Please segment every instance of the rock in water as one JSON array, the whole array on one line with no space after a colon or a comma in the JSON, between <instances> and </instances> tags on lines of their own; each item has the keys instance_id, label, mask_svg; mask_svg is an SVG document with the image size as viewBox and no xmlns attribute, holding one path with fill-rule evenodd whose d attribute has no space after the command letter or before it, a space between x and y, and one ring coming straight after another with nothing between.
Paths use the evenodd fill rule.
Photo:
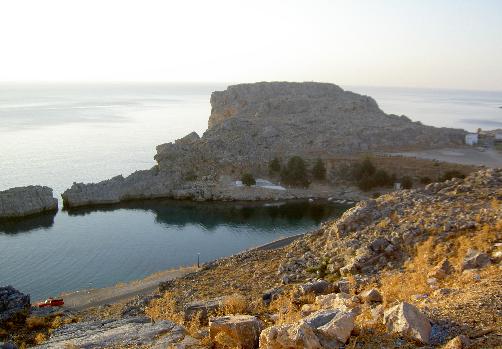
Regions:
<instances>
[{"instance_id":1,"label":"rock in water","mask_svg":"<svg viewBox=\"0 0 502 349\"><path fill-rule=\"evenodd\" d=\"M35 214L48 211L56 211L58 208L58 203L57 199L53 197L53 191L51 188L44 186L28 186L24 187L18 187L9 189L4 191L0 191L0 219L5 218L17 218Z\"/></svg>"},{"instance_id":2,"label":"rock in water","mask_svg":"<svg viewBox=\"0 0 502 349\"><path fill-rule=\"evenodd\" d=\"M233 315L231 316L225 316L213 318L210 319L209 324L210 337L218 342L219 337L225 342L220 344L231 345L233 347L245 349L251 349L256 348L259 342L260 328L260 322L256 317L248 315Z\"/></svg>"},{"instance_id":3,"label":"rock in water","mask_svg":"<svg viewBox=\"0 0 502 349\"><path fill-rule=\"evenodd\" d=\"M399 333L405 336L425 344L428 344L430 340L431 329L432 329L429 321L426 316L421 313L415 306L405 302L401 302L401 303L389 309L384 312L384 319L383 321L389 331Z\"/></svg>"},{"instance_id":4,"label":"rock in water","mask_svg":"<svg viewBox=\"0 0 502 349\"><path fill-rule=\"evenodd\" d=\"M0 326L3 322L14 320L20 317L24 317L28 314L30 307L30 296L22 293L17 290L11 286L7 286L5 287L0 287Z\"/></svg>"}]
</instances>

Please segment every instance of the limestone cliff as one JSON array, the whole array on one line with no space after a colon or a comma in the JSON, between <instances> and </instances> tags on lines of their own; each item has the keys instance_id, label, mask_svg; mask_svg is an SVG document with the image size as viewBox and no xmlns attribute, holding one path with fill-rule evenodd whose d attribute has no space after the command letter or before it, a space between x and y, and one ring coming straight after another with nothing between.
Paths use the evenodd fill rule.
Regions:
<instances>
[{"instance_id":1,"label":"limestone cliff","mask_svg":"<svg viewBox=\"0 0 502 349\"><path fill-rule=\"evenodd\" d=\"M158 166L149 171L140 171L127 178L117 177L112 180L90 185L77 184L63 194L65 204L70 205L117 202L126 199L164 196L218 199L211 188L220 175L251 169L257 171L266 168L268 161L274 157L286 158L297 154L309 160L318 157L327 158L342 154L352 154L361 152L440 147L462 143L465 131L427 126L413 122L406 117L385 114L372 98L346 91L333 84L308 82L302 83L278 82L262 82L230 86L227 90L214 92L211 97L212 110L207 130L202 137L192 133L174 142L159 145L155 156ZM203 181L195 186L193 180Z\"/></svg>"}]
</instances>

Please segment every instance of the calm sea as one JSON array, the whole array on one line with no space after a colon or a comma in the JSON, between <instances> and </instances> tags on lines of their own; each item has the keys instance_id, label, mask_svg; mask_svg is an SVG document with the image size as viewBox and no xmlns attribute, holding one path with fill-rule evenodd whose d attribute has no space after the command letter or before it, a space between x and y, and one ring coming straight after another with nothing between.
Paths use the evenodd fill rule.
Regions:
<instances>
[{"instance_id":1,"label":"calm sea","mask_svg":"<svg viewBox=\"0 0 502 349\"><path fill-rule=\"evenodd\" d=\"M305 203L289 204L279 208L271 206L250 206L239 204L213 204L155 201L88 211L66 212L35 217L18 223L0 225L0 285L11 284L36 298L87 287L100 287L143 277L159 270L193 263L198 252L203 261L220 257L285 236L313 229L323 220L340 215L347 207ZM74 182L98 181L120 174L126 175L136 170L154 166L155 146L181 137L192 131L202 134L206 128L210 110L209 98L211 91L225 89L225 84L0 84L0 190L22 185L39 184L53 187L57 196ZM462 128L473 130L479 127L487 129L502 127L502 92L408 89L343 86L347 89L374 97L384 111L409 117L430 125Z\"/></svg>"}]
</instances>

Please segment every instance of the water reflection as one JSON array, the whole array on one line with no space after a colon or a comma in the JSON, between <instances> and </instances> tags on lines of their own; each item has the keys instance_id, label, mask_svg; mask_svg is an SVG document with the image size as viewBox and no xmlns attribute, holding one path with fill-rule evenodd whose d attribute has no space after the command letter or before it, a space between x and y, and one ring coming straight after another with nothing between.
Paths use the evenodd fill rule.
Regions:
<instances>
[{"instance_id":1,"label":"water reflection","mask_svg":"<svg viewBox=\"0 0 502 349\"><path fill-rule=\"evenodd\" d=\"M347 205L339 205L323 200L318 200L313 202L301 201L275 202L271 203L255 202L203 202L181 201L163 199L161 200L150 200L129 202L113 205L73 209L68 210L68 216L82 216L98 212L108 212L121 209L136 210L145 210L154 213L156 222L163 225L183 227L189 224L197 223L208 230L213 229L221 225L240 225L245 224L260 228L268 228L276 224L285 225L295 225L302 220L309 220L317 224L330 217L338 216L347 209Z\"/></svg>"},{"instance_id":2,"label":"water reflection","mask_svg":"<svg viewBox=\"0 0 502 349\"><path fill-rule=\"evenodd\" d=\"M54 219L56 215L56 212L51 212L49 213L44 213L23 218L15 219L4 220L0 220L0 233L11 234L23 233L28 232L39 229L46 229L51 228L54 224Z\"/></svg>"}]
</instances>

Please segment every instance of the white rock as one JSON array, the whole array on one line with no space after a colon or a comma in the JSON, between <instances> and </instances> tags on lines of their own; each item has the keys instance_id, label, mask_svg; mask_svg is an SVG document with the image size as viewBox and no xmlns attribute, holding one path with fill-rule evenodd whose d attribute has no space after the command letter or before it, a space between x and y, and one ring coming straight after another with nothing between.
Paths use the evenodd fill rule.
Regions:
<instances>
[{"instance_id":1,"label":"white rock","mask_svg":"<svg viewBox=\"0 0 502 349\"><path fill-rule=\"evenodd\" d=\"M423 343L428 344L430 340L431 326L429 321L425 315L420 312L421 311L414 306L405 302L401 302L401 303L389 309L385 310L383 322L389 331L398 333Z\"/></svg>"}]
</instances>

